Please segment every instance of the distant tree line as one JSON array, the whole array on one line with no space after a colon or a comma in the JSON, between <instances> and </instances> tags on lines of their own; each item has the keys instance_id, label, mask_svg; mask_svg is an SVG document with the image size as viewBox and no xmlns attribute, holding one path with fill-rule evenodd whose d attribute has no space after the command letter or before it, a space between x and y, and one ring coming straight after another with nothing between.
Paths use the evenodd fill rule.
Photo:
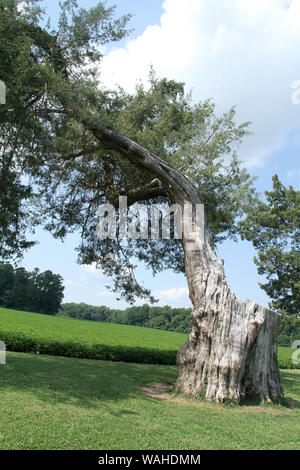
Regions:
<instances>
[{"instance_id":1,"label":"distant tree line","mask_svg":"<svg viewBox=\"0 0 300 470\"><path fill-rule=\"evenodd\" d=\"M9 308L53 315L57 313L60 307L63 297L64 286L63 285L63 279L60 275L52 273L49 269L44 272L40 272L38 268L34 269L31 273L22 268L15 268L10 264L0 263L0 305L4 307Z\"/></svg>"},{"instance_id":2,"label":"distant tree line","mask_svg":"<svg viewBox=\"0 0 300 470\"><path fill-rule=\"evenodd\" d=\"M133 306L124 310L116 309L111 309L105 306L93 306L83 303L67 303L62 304L58 314L74 318L97 321L108 322L147 327L185 333L189 333L191 328L191 321L190 317L191 309L185 308L171 308L170 306L158 307L151 307L146 304L139 306ZM278 344L281 346L290 346L293 340L300 339L300 319L299 319L282 314L278 334Z\"/></svg>"},{"instance_id":3,"label":"distant tree line","mask_svg":"<svg viewBox=\"0 0 300 470\"><path fill-rule=\"evenodd\" d=\"M115 323L153 328L179 332L188 333L191 328L191 321L190 317L191 309L185 308L171 308L170 306L158 307L151 307L146 304L139 306L133 306L124 310L114 309L104 306L93 306L82 303L78 304L74 303L66 303L61 305L59 313L61 315L82 319Z\"/></svg>"}]
</instances>

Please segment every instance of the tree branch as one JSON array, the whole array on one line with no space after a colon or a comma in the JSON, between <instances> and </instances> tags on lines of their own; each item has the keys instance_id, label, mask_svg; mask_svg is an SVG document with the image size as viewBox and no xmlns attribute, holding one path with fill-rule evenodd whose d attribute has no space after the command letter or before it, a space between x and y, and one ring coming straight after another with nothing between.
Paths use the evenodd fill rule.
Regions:
<instances>
[{"instance_id":1,"label":"tree branch","mask_svg":"<svg viewBox=\"0 0 300 470\"><path fill-rule=\"evenodd\" d=\"M119 134L115 130L108 126L96 121L97 117L95 113L91 110L88 116L82 108L82 104L78 102L76 94L70 94L63 92L56 95L61 104L68 114L72 115L88 129L92 133L99 143L101 149L115 150L116 151L138 168L145 169L161 181L169 197L176 202L182 203L187 200L197 203L201 203L202 199L200 194L194 183L179 171L148 151L140 145L128 138ZM51 35L38 26L25 23L22 27L31 35L37 45L45 50L53 59L55 70L62 75L68 80L67 69L67 65L62 52L57 42L57 38ZM87 149L77 154L65 156L66 159L71 159L95 151L95 149Z\"/></svg>"},{"instance_id":2,"label":"tree branch","mask_svg":"<svg viewBox=\"0 0 300 470\"><path fill-rule=\"evenodd\" d=\"M127 196L127 205L128 207L132 205L137 202L152 199L158 197L167 197L168 193L163 186L160 180L156 178L145 186L140 187L136 188L132 188L122 195ZM112 205L117 209L119 204L119 199L116 198L110 201Z\"/></svg>"},{"instance_id":3,"label":"tree branch","mask_svg":"<svg viewBox=\"0 0 300 470\"><path fill-rule=\"evenodd\" d=\"M97 146L90 147L80 151L81 152L76 153L62 154L62 159L65 161L73 160L77 158L88 154L93 153L96 151L102 150L102 146L99 145Z\"/></svg>"},{"instance_id":4,"label":"tree branch","mask_svg":"<svg viewBox=\"0 0 300 470\"><path fill-rule=\"evenodd\" d=\"M143 147L130 139L117 133L115 130L107 126L94 126L90 129L99 142L103 149L115 150L138 168L145 169L149 172L162 183L166 195L172 199L180 203L188 200L197 203L202 203L202 199L198 190L192 181L179 171L158 157L152 154ZM89 126L88 121L85 125Z\"/></svg>"}]
</instances>

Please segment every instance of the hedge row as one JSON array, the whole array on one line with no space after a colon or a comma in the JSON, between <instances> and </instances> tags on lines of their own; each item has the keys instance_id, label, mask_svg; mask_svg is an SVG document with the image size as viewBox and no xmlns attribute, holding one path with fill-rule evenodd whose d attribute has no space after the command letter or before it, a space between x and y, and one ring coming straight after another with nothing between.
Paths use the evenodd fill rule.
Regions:
<instances>
[{"instance_id":1,"label":"hedge row","mask_svg":"<svg viewBox=\"0 0 300 470\"><path fill-rule=\"evenodd\" d=\"M161 350L137 347L104 345L98 344L84 344L79 342L65 341L57 341L31 337L18 333L1 331L1 340L5 342L7 350L18 352L31 352L50 355L103 360L156 364L167 365L175 365L177 350ZM300 369L300 364L293 364L292 358L280 357L279 353L278 361L280 369Z\"/></svg>"},{"instance_id":2,"label":"hedge row","mask_svg":"<svg viewBox=\"0 0 300 470\"><path fill-rule=\"evenodd\" d=\"M282 369L300 369L300 363L296 364L292 362L292 359L288 359L280 358L280 356L279 355L278 360L279 368Z\"/></svg>"},{"instance_id":3,"label":"hedge row","mask_svg":"<svg viewBox=\"0 0 300 470\"><path fill-rule=\"evenodd\" d=\"M7 332L1 331L1 340L5 343L7 350L18 352L31 352L50 355L103 360L130 362L169 365L175 364L177 351L173 350L166 350L150 349L138 347L104 345L98 344L84 344L79 342L65 341L57 341L30 337L19 333Z\"/></svg>"}]
</instances>

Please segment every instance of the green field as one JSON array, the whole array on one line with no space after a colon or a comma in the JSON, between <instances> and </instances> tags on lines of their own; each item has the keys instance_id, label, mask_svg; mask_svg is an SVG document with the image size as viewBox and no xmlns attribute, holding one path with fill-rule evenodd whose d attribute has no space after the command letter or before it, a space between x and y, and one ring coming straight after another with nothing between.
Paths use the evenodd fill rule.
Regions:
<instances>
[{"instance_id":1,"label":"green field","mask_svg":"<svg viewBox=\"0 0 300 470\"><path fill-rule=\"evenodd\" d=\"M188 339L186 334L151 329L147 328L123 325L60 317L56 317L28 312L17 311L0 308L0 337L7 345L9 350L24 352L37 351L42 353L76 357L84 357L94 359L104 359L121 360L129 362L144 362L170 364L175 362L176 353L182 344Z\"/></svg>"},{"instance_id":2,"label":"green field","mask_svg":"<svg viewBox=\"0 0 300 470\"><path fill-rule=\"evenodd\" d=\"M188 339L186 334L133 326L122 325L60 317L54 317L46 315L0 308L0 337L7 345L8 350L19 352L35 352L54 355L94 359L100 359L140 363L175 364L176 354L182 344ZM291 359L293 350L290 348L278 347L279 366L285 369L296 368Z\"/></svg>"},{"instance_id":3,"label":"green field","mask_svg":"<svg viewBox=\"0 0 300 470\"><path fill-rule=\"evenodd\" d=\"M208 404L194 399L183 399L171 393L166 393L167 399L150 398L141 393L141 387L154 384L173 384L177 374L176 367L68 358L19 353L8 353L7 364L0 366L0 449L96 449L100 450L123 449L180 449L300 449L300 371L282 371L282 380L287 400L287 406L277 405L245 406Z\"/></svg>"},{"instance_id":4,"label":"green field","mask_svg":"<svg viewBox=\"0 0 300 470\"><path fill-rule=\"evenodd\" d=\"M177 349L187 340L187 335L182 333L170 332L141 327L122 325L112 323L94 322L87 320L80 320L67 317L53 316L12 310L0 308L0 332L5 331L12 331L21 333L27 336L33 335L34 337L65 341L70 341L74 340L88 344L105 344L115 346L120 345L120 341L124 346L140 346L148 348L157 348L162 350Z\"/></svg>"},{"instance_id":5,"label":"green field","mask_svg":"<svg viewBox=\"0 0 300 470\"><path fill-rule=\"evenodd\" d=\"M39 314L12 310L0 308L0 338L6 342L9 350L25 352L35 352L74 357L82 357L96 359L121 360L129 362L150 362L166 364L174 364L176 353L180 347L187 339L187 335L182 333L170 332L147 328L99 322L60 317L55 317ZM278 347L280 367L289 368L291 364L292 349Z\"/></svg>"}]
</instances>

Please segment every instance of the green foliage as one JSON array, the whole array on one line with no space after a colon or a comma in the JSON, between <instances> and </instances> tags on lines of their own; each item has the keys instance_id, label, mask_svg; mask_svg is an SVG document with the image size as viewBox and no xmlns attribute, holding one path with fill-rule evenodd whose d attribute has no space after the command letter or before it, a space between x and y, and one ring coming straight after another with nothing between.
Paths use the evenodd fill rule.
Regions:
<instances>
[{"instance_id":1,"label":"green foliage","mask_svg":"<svg viewBox=\"0 0 300 470\"><path fill-rule=\"evenodd\" d=\"M175 362L177 352L173 350L163 350L149 349L141 347L120 346L96 344L81 344L75 341L63 341L47 340L46 338L38 339L24 335L11 332L1 332L2 341L4 341L8 350L18 352L34 352L40 354L45 354L59 356L82 358L97 360L104 360L128 362L171 365L176 363Z\"/></svg>"},{"instance_id":2,"label":"green foliage","mask_svg":"<svg viewBox=\"0 0 300 470\"><path fill-rule=\"evenodd\" d=\"M254 195L253 180L242 166L242 162L238 159L237 154L239 146L248 133L248 122L238 125L235 121L235 111L234 107L220 117L216 116L214 103L209 99L193 105L191 94L185 92L184 84L173 80L159 79L151 68L149 76L149 83L147 88L142 84L137 84L135 95L130 95L120 88L117 95L121 113L120 118L117 114L113 125L122 133L145 147L191 179L199 188L203 201L206 206L212 243L216 244L229 237L235 237L237 230L236 222L239 216L243 216L245 208Z\"/></svg>"},{"instance_id":3,"label":"green foliage","mask_svg":"<svg viewBox=\"0 0 300 470\"><path fill-rule=\"evenodd\" d=\"M41 274L37 268L32 272L28 272L23 268L16 268L15 270L11 264L0 264L0 304L6 307L10 307L53 315L59 310L63 296L64 289L62 276L52 273L49 269Z\"/></svg>"},{"instance_id":4,"label":"green foliage","mask_svg":"<svg viewBox=\"0 0 300 470\"><path fill-rule=\"evenodd\" d=\"M300 318L295 318L294 316L290 316L282 314L279 325L278 334L278 345L283 346L291 346L292 342L297 339L300 339Z\"/></svg>"},{"instance_id":5,"label":"green foliage","mask_svg":"<svg viewBox=\"0 0 300 470\"><path fill-rule=\"evenodd\" d=\"M249 212L246 219L240 223L243 238L250 240L258 251L258 256L254 260L258 268L259 274L266 275L267 282L260 285L272 299L270 306L289 315L299 315L300 309L300 192L292 187L286 188L279 180L276 174L273 178L273 191L265 191L266 202L260 201L249 207Z\"/></svg>"},{"instance_id":6,"label":"green foliage","mask_svg":"<svg viewBox=\"0 0 300 470\"><path fill-rule=\"evenodd\" d=\"M291 338L288 336L283 334L279 334L277 340L279 346L288 347L291 345Z\"/></svg>"},{"instance_id":7,"label":"green foliage","mask_svg":"<svg viewBox=\"0 0 300 470\"><path fill-rule=\"evenodd\" d=\"M37 191L38 178L46 173L48 160L57 156L57 147L62 152L68 151L68 139L73 139L72 150L77 145L84 145L88 140L78 122L64 113L57 98L59 91L65 98L74 93L80 107L92 88L97 86L95 78L94 65L98 66L100 58L99 47L111 41L117 41L127 34L125 26L131 15L126 15L114 20L114 8L105 8L101 2L89 10L79 7L75 0L62 1L60 5L61 11L58 28L55 32L49 22L48 31L39 26L45 15L38 0L0 0L0 79L4 81L7 87L7 103L0 108L0 185L2 189L0 195L0 250L2 259L9 259L22 256L23 251L34 244L34 240L27 240L24 234L26 229L31 229L43 219Z\"/></svg>"},{"instance_id":8,"label":"green foliage","mask_svg":"<svg viewBox=\"0 0 300 470\"><path fill-rule=\"evenodd\" d=\"M292 362L292 356L294 352L296 350L289 347L280 347L279 345L278 350L278 360L279 368L284 369L300 369L300 364L298 363L296 364Z\"/></svg>"},{"instance_id":9,"label":"green foliage","mask_svg":"<svg viewBox=\"0 0 300 470\"><path fill-rule=\"evenodd\" d=\"M2 181L5 189L0 207L0 248L3 257L21 256L24 249L34 243L24 238L25 229L40 223L56 237L64 238L68 232L79 231L83 240L78 249L79 262L87 264L94 262L105 274L114 278L112 289L119 292L129 301L143 297L154 300L149 291L135 279L133 259L143 261L155 274L164 269L172 269L176 272L184 272L184 257L181 242L177 240L136 240L126 243L117 239L99 242L96 236L97 209L101 203L114 202L119 195L149 184L153 179L153 175L138 168L113 151L101 150L92 129L100 123L111 127L133 139L182 172L199 186L207 210L212 243L216 244L229 236L234 238L237 233L237 218L243 216L246 207L254 196L252 180L237 158L238 146L247 134L247 123L236 125L234 118L234 108L219 118L215 113L215 105L210 101L192 104L190 94L185 94L184 85L173 80L158 79L151 70L148 90L140 83L132 96L120 89L116 92L99 88L99 46L127 35L126 26L130 16L114 19L114 10L100 3L89 10L79 8L75 0L62 2L60 19L56 30L50 25L46 29L40 27L42 12L37 9L38 2L27 2L27 8L17 8L21 2L6 0L0 10L1 59L0 76L8 85L7 104L0 109L0 141ZM159 196L146 202L170 202Z\"/></svg>"},{"instance_id":10,"label":"green foliage","mask_svg":"<svg viewBox=\"0 0 300 470\"><path fill-rule=\"evenodd\" d=\"M149 89L141 84L137 86L135 95L129 95L122 89L110 94L111 98L106 116L102 115L116 130L137 142L187 176L200 188L202 198L206 206L211 242L214 246L229 237L235 238L238 231L237 219L244 215L255 196L253 180L243 168L236 153L240 143L247 134L247 123L238 125L234 121L234 108L219 118L215 114L215 105L209 101L193 105L190 95L185 93L183 84L164 79L158 79L152 71L149 78ZM174 239L171 232L171 240L102 240L100 243L95 234L98 221L97 208L100 203L107 202L115 204L120 194L128 194L151 183L153 176L145 171L140 170L117 154L111 154L107 163L107 152L98 151L96 155L90 155L76 161L68 162L68 176L72 175L71 181L65 180L65 192L55 202L56 194L54 189L51 193L53 198L50 204L53 208L52 217L59 216L61 221L58 230L56 223L48 224L49 229L59 236L63 226L65 234L74 227L80 230L83 226L81 245L78 249L80 263L88 264L95 263L106 275L115 279L112 290L121 292L129 302L133 303L134 299L143 297L153 301L148 291L137 282L134 276L134 264L132 260L139 260L152 270L153 276L164 269L171 269L175 272L185 272L184 255L181 240ZM149 228L151 224L151 203L170 203L166 198L158 197L138 201L147 204L149 216ZM51 175L54 184L57 179L57 168L53 168ZM71 220L69 214L76 214L76 219ZM75 201L74 192L77 196Z\"/></svg>"}]
</instances>

